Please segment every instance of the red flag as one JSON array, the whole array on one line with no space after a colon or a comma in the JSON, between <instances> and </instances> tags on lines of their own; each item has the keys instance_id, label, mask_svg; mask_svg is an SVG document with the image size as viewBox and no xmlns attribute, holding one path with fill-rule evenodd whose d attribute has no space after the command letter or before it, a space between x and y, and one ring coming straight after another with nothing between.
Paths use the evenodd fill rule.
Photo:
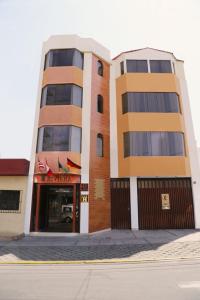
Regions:
<instances>
[{"instance_id":1,"label":"red flag","mask_svg":"<svg viewBox=\"0 0 200 300\"><path fill-rule=\"evenodd\" d=\"M53 173L50 167L48 165L46 160L46 168L47 174L46 172L47 176L52 176L53 174Z\"/></svg>"},{"instance_id":2,"label":"red flag","mask_svg":"<svg viewBox=\"0 0 200 300\"><path fill-rule=\"evenodd\" d=\"M67 165L74 168L81 169L81 166L80 166L72 161L68 158L67 159Z\"/></svg>"},{"instance_id":3,"label":"red flag","mask_svg":"<svg viewBox=\"0 0 200 300\"><path fill-rule=\"evenodd\" d=\"M40 161L38 157L38 167L41 172L47 171L46 170L46 164Z\"/></svg>"}]
</instances>

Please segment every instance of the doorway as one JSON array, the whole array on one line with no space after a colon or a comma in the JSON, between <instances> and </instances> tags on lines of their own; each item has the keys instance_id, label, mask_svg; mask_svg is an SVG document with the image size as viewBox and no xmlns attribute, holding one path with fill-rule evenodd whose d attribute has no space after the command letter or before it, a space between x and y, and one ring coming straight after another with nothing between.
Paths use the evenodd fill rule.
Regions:
<instances>
[{"instance_id":1,"label":"doorway","mask_svg":"<svg viewBox=\"0 0 200 300\"><path fill-rule=\"evenodd\" d=\"M112 179L111 180L111 228L114 229L131 229L131 222L130 201L130 182L128 178L114 178Z\"/></svg>"},{"instance_id":2,"label":"doorway","mask_svg":"<svg viewBox=\"0 0 200 300\"><path fill-rule=\"evenodd\" d=\"M73 232L77 231L77 225L79 222L79 203L76 190L76 185L56 186L52 185L50 186L43 185L45 186L41 186L40 200L39 221L39 230L47 232Z\"/></svg>"}]
</instances>

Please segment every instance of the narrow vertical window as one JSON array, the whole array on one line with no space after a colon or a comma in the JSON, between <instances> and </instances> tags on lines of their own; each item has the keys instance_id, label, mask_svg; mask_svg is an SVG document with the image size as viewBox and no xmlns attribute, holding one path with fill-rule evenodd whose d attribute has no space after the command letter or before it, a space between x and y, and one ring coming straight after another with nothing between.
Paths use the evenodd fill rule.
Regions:
<instances>
[{"instance_id":1,"label":"narrow vertical window","mask_svg":"<svg viewBox=\"0 0 200 300\"><path fill-rule=\"evenodd\" d=\"M96 151L96 153L98 157L103 157L103 135L101 134L97 134L97 143L96 148L97 146Z\"/></svg>"},{"instance_id":2,"label":"narrow vertical window","mask_svg":"<svg viewBox=\"0 0 200 300\"><path fill-rule=\"evenodd\" d=\"M103 113L103 99L102 95L98 95L97 98L97 112L102 113Z\"/></svg>"},{"instance_id":3,"label":"narrow vertical window","mask_svg":"<svg viewBox=\"0 0 200 300\"><path fill-rule=\"evenodd\" d=\"M124 64L123 60L120 64L121 74L122 76L124 73Z\"/></svg>"},{"instance_id":4,"label":"narrow vertical window","mask_svg":"<svg viewBox=\"0 0 200 300\"><path fill-rule=\"evenodd\" d=\"M103 65L101 61L99 59L97 62L97 71L98 75L103 76Z\"/></svg>"}]
</instances>

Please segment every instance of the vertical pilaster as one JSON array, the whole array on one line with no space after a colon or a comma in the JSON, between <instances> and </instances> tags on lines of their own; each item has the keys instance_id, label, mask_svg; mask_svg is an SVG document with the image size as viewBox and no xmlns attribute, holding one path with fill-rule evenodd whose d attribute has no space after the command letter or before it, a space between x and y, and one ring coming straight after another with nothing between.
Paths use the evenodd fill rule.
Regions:
<instances>
[{"instance_id":1,"label":"vertical pilaster","mask_svg":"<svg viewBox=\"0 0 200 300\"><path fill-rule=\"evenodd\" d=\"M84 53L84 60L83 83L83 94L82 117L82 141L81 164L82 167L81 172L81 183L89 184L89 171L90 149L90 126L91 120L90 122L91 116L91 91L92 69L92 53ZM89 203L81 202L80 209L80 233L88 233L89 229ZM85 192L81 192L82 196ZM88 199L89 197L88 193L87 191Z\"/></svg>"},{"instance_id":2,"label":"vertical pilaster","mask_svg":"<svg viewBox=\"0 0 200 300\"><path fill-rule=\"evenodd\" d=\"M131 214L131 229L137 230L138 228L138 201L137 184L137 177L130 177L130 196Z\"/></svg>"}]
</instances>

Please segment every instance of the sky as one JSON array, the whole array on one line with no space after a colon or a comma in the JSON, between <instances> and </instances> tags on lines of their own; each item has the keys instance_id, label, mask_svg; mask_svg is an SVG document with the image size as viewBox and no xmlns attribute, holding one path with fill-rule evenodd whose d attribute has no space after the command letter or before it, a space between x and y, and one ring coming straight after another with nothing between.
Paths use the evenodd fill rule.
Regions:
<instances>
[{"instance_id":1,"label":"sky","mask_svg":"<svg viewBox=\"0 0 200 300\"><path fill-rule=\"evenodd\" d=\"M146 47L151 47L172 52L177 58L185 60L185 72L188 85L192 115L197 142L200 146L200 101L199 97L200 75L200 40L199 36L200 28L200 0L194 0L0 0L0 125L0 158L30 158L39 74L42 44L49 36L57 34L77 34L83 37L91 37L109 49L112 57L124 51Z\"/></svg>"}]
</instances>

